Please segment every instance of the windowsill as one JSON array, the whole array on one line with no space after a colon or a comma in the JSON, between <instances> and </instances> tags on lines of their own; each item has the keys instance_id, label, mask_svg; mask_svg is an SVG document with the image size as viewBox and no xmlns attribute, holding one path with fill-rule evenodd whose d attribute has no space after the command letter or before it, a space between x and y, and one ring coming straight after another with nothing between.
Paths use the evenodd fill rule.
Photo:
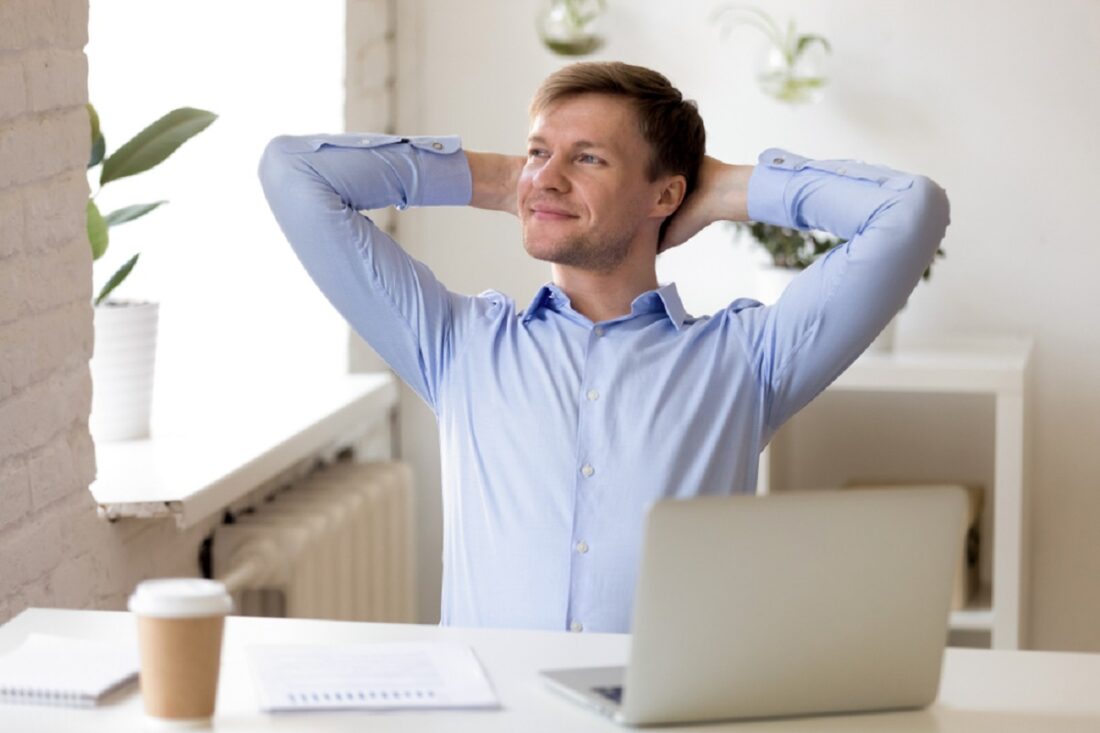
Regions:
<instances>
[{"instance_id":1,"label":"windowsill","mask_svg":"<svg viewBox=\"0 0 1100 733\"><path fill-rule=\"evenodd\" d=\"M393 375L373 372L320 380L291 379L225 387L225 391L205 390L200 402L190 406L187 415L165 427L155 423L151 439L100 443L96 445L97 477L90 488L103 519L173 517L181 529L191 527L224 509L306 461L353 444L383 424L387 427L399 393Z\"/></svg>"}]
</instances>

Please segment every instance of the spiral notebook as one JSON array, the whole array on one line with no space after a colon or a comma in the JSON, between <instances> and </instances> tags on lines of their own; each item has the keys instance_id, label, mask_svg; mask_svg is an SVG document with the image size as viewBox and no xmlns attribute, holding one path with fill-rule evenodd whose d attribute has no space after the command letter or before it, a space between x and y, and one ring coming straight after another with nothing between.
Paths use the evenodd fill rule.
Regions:
<instances>
[{"instance_id":1,"label":"spiral notebook","mask_svg":"<svg viewBox=\"0 0 1100 733\"><path fill-rule=\"evenodd\" d=\"M270 712L297 710L354 709L385 710L397 709L468 708L483 709L500 707L496 695L479 661L470 646L449 642L382 642L364 644L326 645L300 644L248 646L246 650L254 676L261 709Z\"/></svg>"},{"instance_id":2,"label":"spiral notebook","mask_svg":"<svg viewBox=\"0 0 1100 733\"><path fill-rule=\"evenodd\" d=\"M136 678L139 667L136 645L62 637L31 632L13 651L0 656L0 703L17 703L83 707L95 705L106 695Z\"/></svg>"}]
</instances>

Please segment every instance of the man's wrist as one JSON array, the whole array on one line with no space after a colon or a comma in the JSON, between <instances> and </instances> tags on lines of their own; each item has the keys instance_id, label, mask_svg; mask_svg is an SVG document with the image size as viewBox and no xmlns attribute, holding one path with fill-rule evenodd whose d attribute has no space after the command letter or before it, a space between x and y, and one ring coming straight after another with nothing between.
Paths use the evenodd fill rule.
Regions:
<instances>
[{"instance_id":1,"label":"man's wrist","mask_svg":"<svg viewBox=\"0 0 1100 733\"><path fill-rule=\"evenodd\" d=\"M713 208L710 213L714 221L748 221L748 188L755 166L722 163L717 173L715 192L717 194L713 199Z\"/></svg>"},{"instance_id":2,"label":"man's wrist","mask_svg":"<svg viewBox=\"0 0 1100 733\"><path fill-rule=\"evenodd\" d=\"M466 150L465 153L471 175L471 197L469 205L478 208L517 213L516 189L520 172L525 158L491 153L482 153Z\"/></svg>"}]
</instances>

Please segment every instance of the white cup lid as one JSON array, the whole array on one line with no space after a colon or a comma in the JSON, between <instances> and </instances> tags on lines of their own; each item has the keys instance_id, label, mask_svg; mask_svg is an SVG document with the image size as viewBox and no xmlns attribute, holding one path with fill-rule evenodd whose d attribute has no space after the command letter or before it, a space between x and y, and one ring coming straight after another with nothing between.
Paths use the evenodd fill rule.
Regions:
<instances>
[{"instance_id":1,"label":"white cup lid","mask_svg":"<svg viewBox=\"0 0 1100 733\"><path fill-rule=\"evenodd\" d=\"M129 600L128 609L138 615L167 618L224 615L232 611L232 600L223 584L217 581L197 578L165 578L140 582Z\"/></svg>"}]
</instances>

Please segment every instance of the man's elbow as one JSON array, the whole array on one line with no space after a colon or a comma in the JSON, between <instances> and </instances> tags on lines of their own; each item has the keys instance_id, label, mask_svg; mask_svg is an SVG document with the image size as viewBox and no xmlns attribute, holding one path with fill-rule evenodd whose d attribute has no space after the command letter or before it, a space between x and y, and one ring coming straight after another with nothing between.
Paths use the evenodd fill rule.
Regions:
<instances>
[{"instance_id":1,"label":"man's elbow","mask_svg":"<svg viewBox=\"0 0 1100 733\"><path fill-rule=\"evenodd\" d=\"M944 189L933 180L925 176L916 176L911 193L914 199L914 209L917 215L919 228L926 234L928 240L935 241L936 247L943 238L950 221L950 202Z\"/></svg>"},{"instance_id":2,"label":"man's elbow","mask_svg":"<svg viewBox=\"0 0 1100 733\"><path fill-rule=\"evenodd\" d=\"M280 135L270 140L265 147L260 157L257 170L257 175L266 190L268 184L279 178L279 172L286 164L286 144L292 137L285 135Z\"/></svg>"}]
</instances>

